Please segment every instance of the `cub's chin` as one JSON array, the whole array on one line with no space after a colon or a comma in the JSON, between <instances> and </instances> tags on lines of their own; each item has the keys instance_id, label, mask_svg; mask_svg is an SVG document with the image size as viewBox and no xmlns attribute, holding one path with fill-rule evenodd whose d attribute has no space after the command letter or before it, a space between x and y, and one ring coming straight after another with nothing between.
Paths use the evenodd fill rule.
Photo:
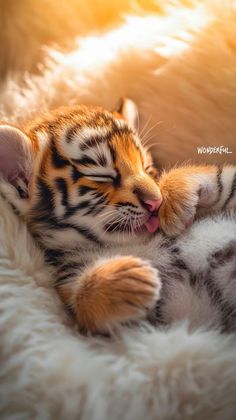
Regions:
<instances>
[{"instance_id":1,"label":"cub's chin","mask_svg":"<svg viewBox=\"0 0 236 420\"><path fill-rule=\"evenodd\" d=\"M110 232L109 235L106 233L104 238L103 239L112 246L123 245L134 245L145 243L152 239L154 236L158 234L159 230L157 230L154 232L150 232L145 225L140 226L142 227L136 228L138 227L131 229L133 230L120 231Z\"/></svg>"}]
</instances>

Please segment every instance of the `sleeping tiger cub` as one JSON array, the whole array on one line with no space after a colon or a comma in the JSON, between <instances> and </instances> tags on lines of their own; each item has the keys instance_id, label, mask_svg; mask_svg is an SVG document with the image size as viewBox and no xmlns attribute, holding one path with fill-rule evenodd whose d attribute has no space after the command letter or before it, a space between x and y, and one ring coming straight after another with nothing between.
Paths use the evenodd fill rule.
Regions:
<instances>
[{"instance_id":1,"label":"sleeping tiger cub","mask_svg":"<svg viewBox=\"0 0 236 420\"><path fill-rule=\"evenodd\" d=\"M190 166L172 169L157 176L150 155L142 144L135 127L135 105L129 100L125 100L119 112L109 112L97 107L76 106L58 109L36 119L20 129L7 125L0 126L0 151L1 193L25 218L31 232L44 251L46 260L53 270L56 289L62 301L73 313L81 331L106 332L120 324L147 318L156 325L164 325L187 318L193 328L203 325L229 331L236 328L236 219L234 211L236 204L236 167Z\"/></svg>"}]
</instances>

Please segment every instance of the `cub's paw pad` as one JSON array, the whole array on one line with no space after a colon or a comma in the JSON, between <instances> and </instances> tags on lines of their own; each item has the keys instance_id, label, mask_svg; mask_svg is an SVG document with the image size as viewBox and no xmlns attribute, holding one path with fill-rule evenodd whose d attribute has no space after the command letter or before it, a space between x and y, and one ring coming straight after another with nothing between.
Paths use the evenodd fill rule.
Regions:
<instances>
[{"instance_id":1,"label":"cub's paw pad","mask_svg":"<svg viewBox=\"0 0 236 420\"><path fill-rule=\"evenodd\" d=\"M161 285L157 270L151 267L149 263L137 258L129 257L119 257L105 260L101 260L91 269L87 271L78 284L78 288L76 292L76 298L73 304L74 310L79 324L85 329L97 332L110 330L108 329L121 323L145 318L149 310L153 308L159 297Z\"/></svg>"},{"instance_id":2,"label":"cub's paw pad","mask_svg":"<svg viewBox=\"0 0 236 420\"><path fill-rule=\"evenodd\" d=\"M185 194L182 194L182 198L177 200L172 199L171 196L164 200L159 210L159 214L160 226L166 235L174 237L179 235L192 225L196 214L196 210L199 198L198 194L194 194L193 192L185 192Z\"/></svg>"},{"instance_id":3,"label":"cub's paw pad","mask_svg":"<svg viewBox=\"0 0 236 420\"><path fill-rule=\"evenodd\" d=\"M111 283L111 287L113 292L111 297L112 303L122 307L122 310L127 311L136 318L138 316L144 316L147 310L154 306L159 296L161 285L157 270L151 267L149 263L138 258L130 257L125 257L113 260L114 264L113 268L114 268L113 274L110 279Z\"/></svg>"}]
</instances>

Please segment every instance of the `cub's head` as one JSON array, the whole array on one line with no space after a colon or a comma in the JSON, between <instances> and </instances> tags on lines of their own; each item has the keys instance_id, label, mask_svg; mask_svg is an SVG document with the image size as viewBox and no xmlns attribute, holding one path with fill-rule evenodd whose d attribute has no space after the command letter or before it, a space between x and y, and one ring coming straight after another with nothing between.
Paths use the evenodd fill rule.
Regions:
<instances>
[{"instance_id":1,"label":"cub's head","mask_svg":"<svg viewBox=\"0 0 236 420\"><path fill-rule=\"evenodd\" d=\"M58 109L34 121L22 131L13 127L5 126L0 127L0 173L18 190L17 194L22 196L21 200L27 200L28 206L26 218L32 231L46 247L74 247L84 242L107 244L143 240L143 236L155 232L158 227L157 213L162 199L157 185L150 155L142 145L134 126L136 115L135 105L129 100L125 100L119 112L110 112L97 107L78 106Z\"/></svg>"}]
</instances>

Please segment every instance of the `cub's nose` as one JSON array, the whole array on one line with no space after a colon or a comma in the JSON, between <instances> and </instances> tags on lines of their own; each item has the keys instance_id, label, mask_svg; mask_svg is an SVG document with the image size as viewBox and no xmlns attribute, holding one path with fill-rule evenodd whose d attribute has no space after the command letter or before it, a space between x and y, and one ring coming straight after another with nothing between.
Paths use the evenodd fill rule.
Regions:
<instances>
[{"instance_id":1,"label":"cub's nose","mask_svg":"<svg viewBox=\"0 0 236 420\"><path fill-rule=\"evenodd\" d=\"M160 192L158 188L157 191L153 192L144 191L140 188L136 188L134 191L139 201L142 206L143 207L151 213L157 212L162 202L162 197Z\"/></svg>"},{"instance_id":2,"label":"cub's nose","mask_svg":"<svg viewBox=\"0 0 236 420\"><path fill-rule=\"evenodd\" d=\"M154 199L148 200L150 199L144 200L146 199L142 200L142 199L140 200L142 205L151 213L153 213L158 210L162 202L162 197L158 198L160 199Z\"/></svg>"}]
</instances>

